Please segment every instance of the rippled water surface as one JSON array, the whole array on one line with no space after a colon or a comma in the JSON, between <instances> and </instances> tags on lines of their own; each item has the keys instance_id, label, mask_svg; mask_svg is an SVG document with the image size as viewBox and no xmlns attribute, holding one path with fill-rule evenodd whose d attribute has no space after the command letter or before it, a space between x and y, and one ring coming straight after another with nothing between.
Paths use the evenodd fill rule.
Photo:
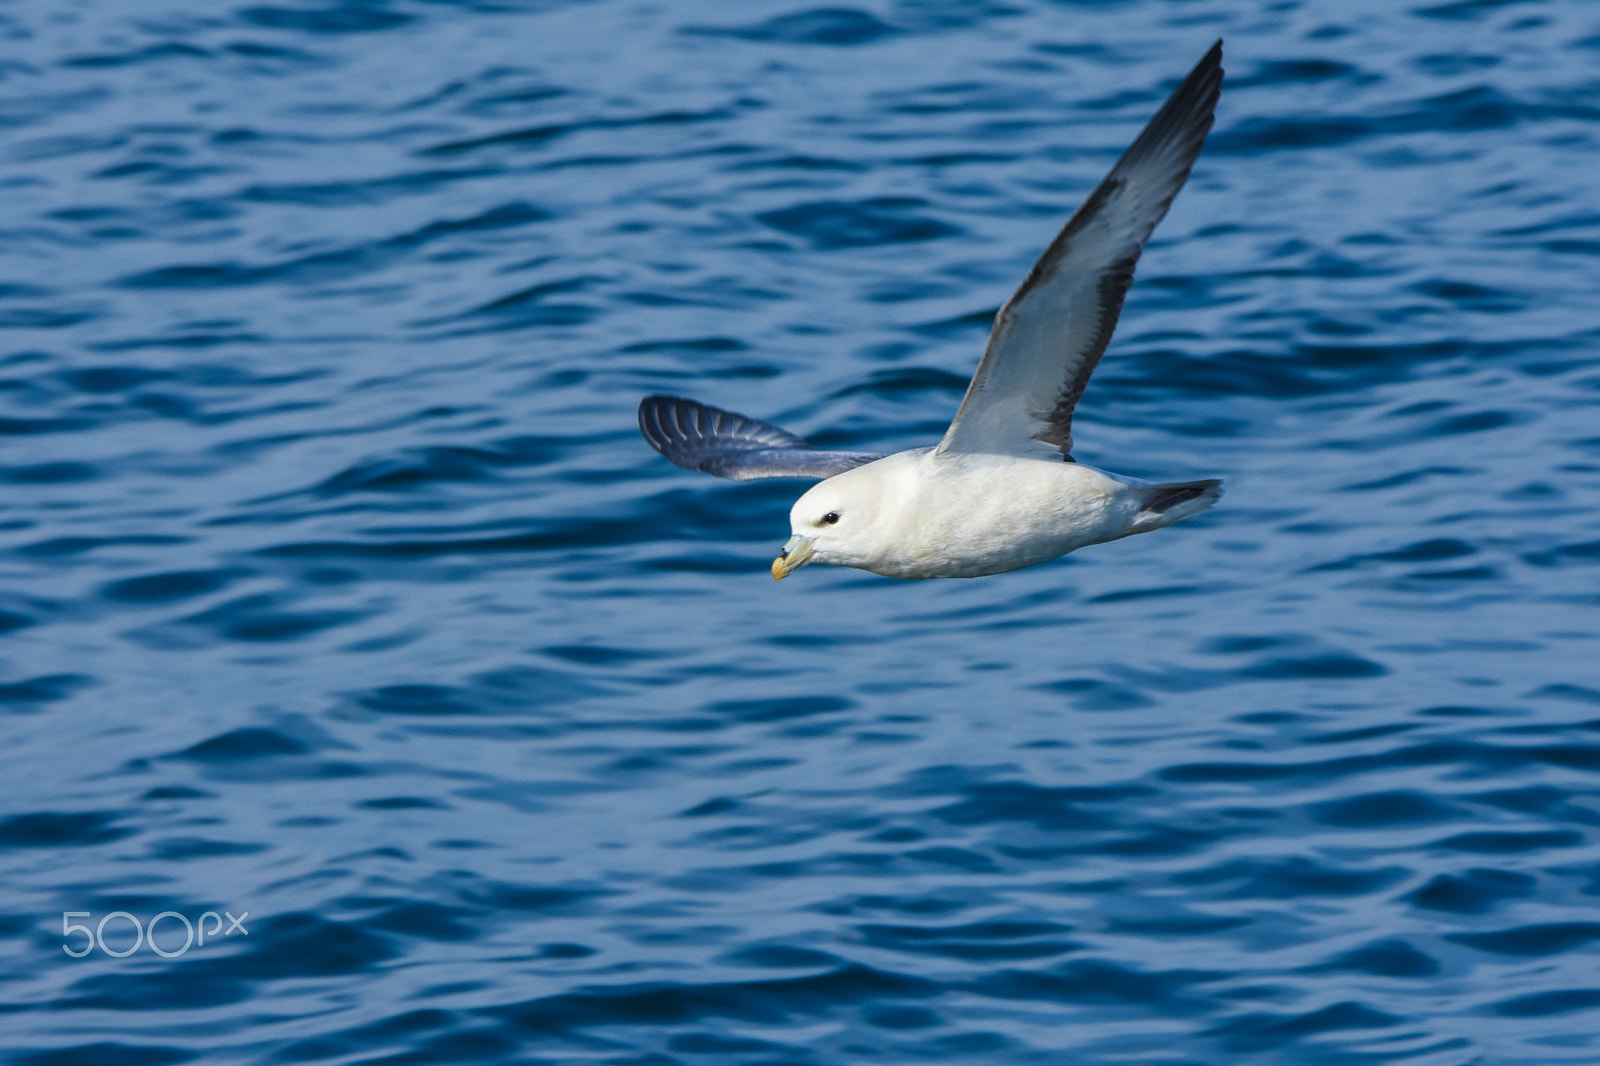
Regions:
<instances>
[{"instance_id":1,"label":"rippled water surface","mask_svg":"<svg viewBox=\"0 0 1600 1066\"><path fill-rule=\"evenodd\" d=\"M0 1056L26 1066L184 1063L1420 1063L1600 1063L1600 80L1600 12L1584 0L893 2L840 6L713 2L19 0L0 6L0 479L0 721ZM802 482L725 483L670 467L639 439L633 409L648 392L681 393L779 423L828 446L882 451L931 443L955 410L995 309L1167 91L1219 35L1229 71L1211 143L1144 259L1118 335L1078 414L1081 459L1158 480L1226 476L1223 504L1197 521L993 579L908 583L814 566L776 587L767 573Z\"/></svg>"}]
</instances>

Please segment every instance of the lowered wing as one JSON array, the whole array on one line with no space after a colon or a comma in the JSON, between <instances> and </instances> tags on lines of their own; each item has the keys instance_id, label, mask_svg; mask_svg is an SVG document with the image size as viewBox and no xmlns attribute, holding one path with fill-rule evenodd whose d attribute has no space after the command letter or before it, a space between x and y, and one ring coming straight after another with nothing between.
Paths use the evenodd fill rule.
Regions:
<instances>
[{"instance_id":1,"label":"lowered wing","mask_svg":"<svg viewBox=\"0 0 1600 1066\"><path fill-rule=\"evenodd\" d=\"M934 455L977 453L1038 457L1042 441L1071 461L1073 411L1111 337L1143 245L1185 181L1211 127L1222 78L1219 40L1174 92L1109 173L1066 224L995 319L985 354L957 413Z\"/></svg>"},{"instance_id":2,"label":"lowered wing","mask_svg":"<svg viewBox=\"0 0 1600 1066\"><path fill-rule=\"evenodd\" d=\"M874 454L826 451L811 447L801 438L764 422L682 398L654 394L644 399L639 406L639 424L644 437L656 450L678 466L736 480L781 477L826 478L882 457Z\"/></svg>"}]
</instances>

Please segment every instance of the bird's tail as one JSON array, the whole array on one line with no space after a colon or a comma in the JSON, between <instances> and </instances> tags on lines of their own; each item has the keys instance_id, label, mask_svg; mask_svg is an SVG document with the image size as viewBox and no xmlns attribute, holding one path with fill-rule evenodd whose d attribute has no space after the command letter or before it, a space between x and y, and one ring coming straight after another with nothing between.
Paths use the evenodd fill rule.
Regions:
<instances>
[{"instance_id":1,"label":"bird's tail","mask_svg":"<svg viewBox=\"0 0 1600 1066\"><path fill-rule=\"evenodd\" d=\"M1150 485L1140 510L1130 524L1130 533L1139 533L1174 524L1201 513L1210 508L1222 495L1222 481L1218 479L1207 479L1188 482Z\"/></svg>"}]
</instances>

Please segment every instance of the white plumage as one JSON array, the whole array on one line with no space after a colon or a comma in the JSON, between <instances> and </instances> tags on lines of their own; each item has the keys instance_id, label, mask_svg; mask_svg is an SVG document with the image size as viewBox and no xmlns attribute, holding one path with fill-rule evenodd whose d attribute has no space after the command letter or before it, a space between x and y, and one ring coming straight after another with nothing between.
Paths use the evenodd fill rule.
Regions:
<instances>
[{"instance_id":1,"label":"white plumage","mask_svg":"<svg viewBox=\"0 0 1600 1066\"><path fill-rule=\"evenodd\" d=\"M791 538L771 569L777 579L810 562L853 567L897 578L978 577L1036 565L1085 546L1160 528L1204 511L1221 496L1220 480L1154 484L1095 470L1072 461L1072 413L1109 341L1143 245L1181 188L1210 128L1222 78L1220 40L1190 73L1045 251L1020 287L996 316L988 346L954 420L939 445L883 457L812 449L800 438L761 421L676 397L650 396L640 404L640 427L651 444L678 465L736 479L784 476L823 477L791 509Z\"/></svg>"}]
</instances>

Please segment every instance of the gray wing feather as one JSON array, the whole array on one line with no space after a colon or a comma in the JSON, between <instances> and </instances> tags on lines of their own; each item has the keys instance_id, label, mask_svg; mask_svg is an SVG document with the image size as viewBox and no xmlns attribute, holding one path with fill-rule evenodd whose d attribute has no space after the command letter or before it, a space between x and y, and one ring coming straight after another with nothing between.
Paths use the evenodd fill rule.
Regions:
<instances>
[{"instance_id":1,"label":"gray wing feather","mask_svg":"<svg viewBox=\"0 0 1600 1066\"><path fill-rule=\"evenodd\" d=\"M1211 126L1222 79L1221 44L1219 40L1174 92L1101 183L1073 215L996 318L985 353L955 418L935 454L980 453L1027 456L1053 446L1070 462L1072 413L1111 337L1142 248L1185 181Z\"/></svg>"},{"instance_id":2,"label":"gray wing feather","mask_svg":"<svg viewBox=\"0 0 1600 1066\"><path fill-rule=\"evenodd\" d=\"M736 480L781 477L826 478L882 457L872 454L826 451L813 448L801 438L765 422L682 398L654 394L640 402L638 423L645 438L658 452L678 466Z\"/></svg>"}]
</instances>

